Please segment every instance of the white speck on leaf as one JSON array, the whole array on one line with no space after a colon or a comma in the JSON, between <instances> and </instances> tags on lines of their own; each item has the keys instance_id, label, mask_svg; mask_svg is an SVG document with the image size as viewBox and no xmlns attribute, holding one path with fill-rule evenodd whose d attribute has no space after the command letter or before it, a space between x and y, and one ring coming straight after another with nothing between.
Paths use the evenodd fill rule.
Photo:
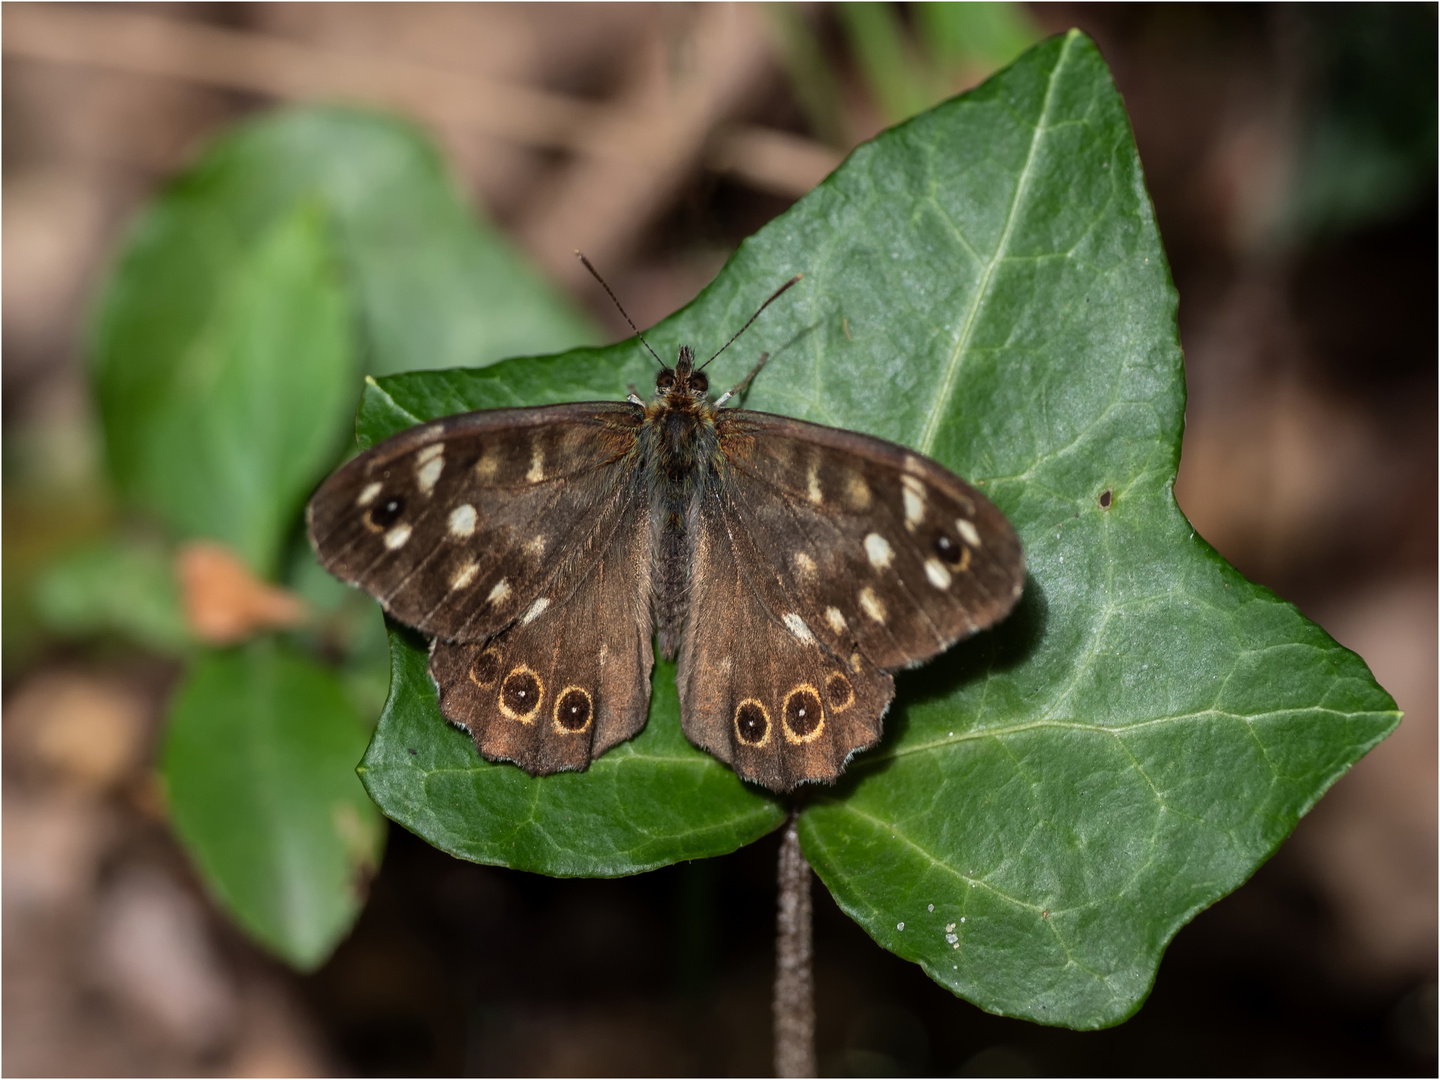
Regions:
<instances>
[{"instance_id":1,"label":"white speck on leaf","mask_svg":"<svg viewBox=\"0 0 1440 1080\"><path fill-rule=\"evenodd\" d=\"M932 903L927 905L927 911L933 913L934 911L934 904Z\"/></svg>"},{"instance_id":2,"label":"white speck on leaf","mask_svg":"<svg viewBox=\"0 0 1440 1080\"><path fill-rule=\"evenodd\" d=\"M903 931L905 926L904 921L897 923L897 931Z\"/></svg>"}]
</instances>

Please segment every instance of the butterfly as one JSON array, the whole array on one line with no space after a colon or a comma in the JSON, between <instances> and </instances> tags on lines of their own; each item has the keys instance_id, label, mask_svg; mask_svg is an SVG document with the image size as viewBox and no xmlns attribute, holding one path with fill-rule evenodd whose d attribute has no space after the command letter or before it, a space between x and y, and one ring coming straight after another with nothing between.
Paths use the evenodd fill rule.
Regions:
<instances>
[{"instance_id":1,"label":"butterfly","mask_svg":"<svg viewBox=\"0 0 1440 1080\"><path fill-rule=\"evenodd\" d=\"M726 405L764 365L765 356L741 385L711 401L707 376L686 345L672 367L660 362L654 397L470 412L412 428L371 447L324 480L306 509L309 539L326 570L373 595L391 616L433 638L428 665L444 716L470 733L484 758L514 763L534 775L578 769L644 728L655 650L677 661L681 724L690 741L732 766L741 777L778 792L837 778L852 755L878 743L894 690L892 671L917 665L1006 616L1023 590L1024 564L1019 538L1003 514L974 488L928 457L876 437ZM719 351L724 351L797 277L783 285Z\"/></svg>"}]
</instances>

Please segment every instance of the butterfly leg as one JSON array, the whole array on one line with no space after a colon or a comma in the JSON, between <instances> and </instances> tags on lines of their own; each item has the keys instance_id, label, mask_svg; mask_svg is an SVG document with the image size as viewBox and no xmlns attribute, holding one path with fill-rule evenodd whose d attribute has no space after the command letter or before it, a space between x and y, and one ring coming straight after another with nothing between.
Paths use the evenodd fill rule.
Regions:
<instances>
[{"instance_id":1,"label":"butterfly leg","mask_svg":"<svg viewBox=\"0 0 1440 1080\"><path fill-rule=\"evenodd\" d=\"M731 398L744 392L766 363L769 357L769 352L762 353L756 364L742 380L719 398L716 402L716 407L721 406Z\"/></svg>"}]
</instances>

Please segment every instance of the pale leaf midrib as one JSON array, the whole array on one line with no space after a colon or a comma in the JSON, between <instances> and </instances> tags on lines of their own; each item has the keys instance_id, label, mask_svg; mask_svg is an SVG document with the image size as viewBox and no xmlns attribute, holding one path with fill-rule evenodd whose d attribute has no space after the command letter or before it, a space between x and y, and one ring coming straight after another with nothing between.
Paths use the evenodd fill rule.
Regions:
<instances>
[{"instance_id":1,"label":"pale leaf midrib","mask_svg":"<svg viewBox=\"0 0 1440 1080\"><path fill-rule=\"evenodd\" d=\"M1072 30L1067 36L1048 81L1045 98L1007 216L1004 228L994 253L984 267L961 326L960 333L945 365L939 390L927 415L917 448L927 454L931 453L942 419L948 411L961 363L967 352L995 271L1005 257L1018 214L1027 192L1038 148L1051 111L1055 86L1077 32Z\"/></svg>"}]
</instances>

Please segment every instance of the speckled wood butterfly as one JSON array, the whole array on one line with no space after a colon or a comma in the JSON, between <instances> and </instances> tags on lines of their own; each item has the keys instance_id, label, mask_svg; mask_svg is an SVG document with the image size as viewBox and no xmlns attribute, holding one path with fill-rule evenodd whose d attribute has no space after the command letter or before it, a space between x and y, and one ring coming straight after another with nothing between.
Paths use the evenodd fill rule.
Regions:
<instances>
[{"instance_id":1,"label":"speckled wood butterfly","mask_svg":"<svg viewBox=\"0 0 1440 1080\"><path fill-rule=\"evenodd\" d=\"M879 438L724 405L737 391L709 400L707 376L683 345L673 368L661 364L654 398L482 411L453 416L399 433L359 455L328 478L309 503L310 541L328 571L374 595L392 616L433 637L429 667L444 715L471 734L484 757L514 762L532 774L585 769L593 758L638 733L646 722L656 631L663 656L677 657L682 728L689 739L731 765L741 777L781 792L808 781L834 781L852 755L877 743L894 688L890 672L922 662L1007 615L1022 590L1024 571L1019 539L1005 517L980 493L932 460Z\"/></svg>"}]
</instances>

